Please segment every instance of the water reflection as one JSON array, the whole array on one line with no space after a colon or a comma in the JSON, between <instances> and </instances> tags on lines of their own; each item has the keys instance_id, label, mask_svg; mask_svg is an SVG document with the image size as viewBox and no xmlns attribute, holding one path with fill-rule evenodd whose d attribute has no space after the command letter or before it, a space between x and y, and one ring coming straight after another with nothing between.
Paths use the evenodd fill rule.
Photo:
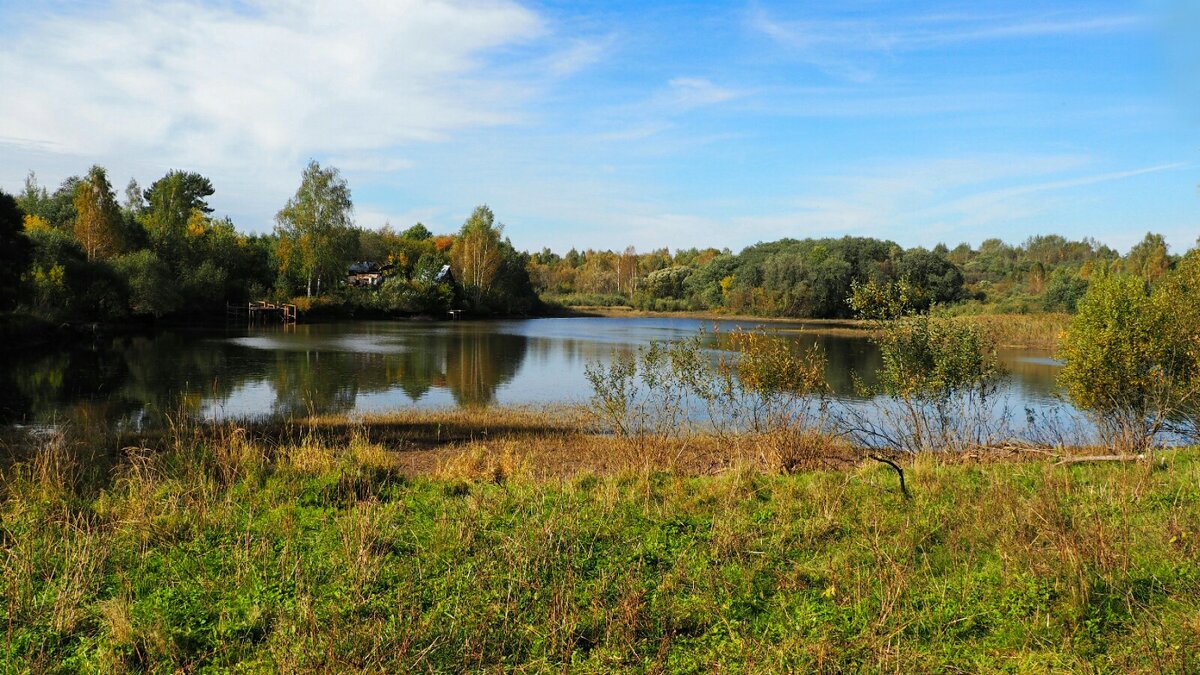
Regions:
<instances>
[{"instance_id":1,"label":"water reflection","mask_svg":"<svg viewBox=\"0 0 1200 675\"><path fill-rule=\"evenodd\" d=\"M1019 398L1042 402L1056 400L1060 393L1056 383L1056 378L1062 364L1052 358L1049 352L1010 349L1000 350L999 355L1009 372L1009 388L1019 393Z\"/></svg>"},{"instance_id":2,"label":"water reflection","mask_svg":"<svg viewBox=\"0 0 1200 675\"><path fill-rule=\"evenodd\" d=\"M0 361L0 423L102 423L151 424L170 414L189 414L208 418L289 416L302 414L381 411L412 407L467 406L583 401L589 393L584 366L651 341L691 336L701 327L711 330L712 322L664 318L607 318L480 322L370 322L210 332L165 332L152 336L119 337L75 349ZM794 339L799 350L818 342L828 357L827 378L839 399L855 398L855 374L869 381L880 363L878 351L863 338L812 334L792 324L768 327ZM1016 408L1053 401L1057 365L1044 354L1009 350L1001 355L1012 374L1008 388ZM709 333L709 346L719 348L718 339Z\"/></svg>"},{"instance_id":3,"label":"water reflection","mask_svg":"<svg viewBox=\"0 0 1200 675\"><path fill-rule=\"evenodd\" d=\"M204 411L205 416L251 416L263 413L278 416L355 411L364 407L359 403L376 402L367 408L401 407L442 402L445 394L458 406L480 406L495 403L497 391L513 380L525 356L527 337L489 332L484 324L434 324L422 325L374 323L326 326L303 326L294 331L232 338L220 342L235 349L237 362L223 372L239 382L236 388L210 401ZM258 366L263 360L270 362L266 369Z\"/></svg>"}]
</instances>

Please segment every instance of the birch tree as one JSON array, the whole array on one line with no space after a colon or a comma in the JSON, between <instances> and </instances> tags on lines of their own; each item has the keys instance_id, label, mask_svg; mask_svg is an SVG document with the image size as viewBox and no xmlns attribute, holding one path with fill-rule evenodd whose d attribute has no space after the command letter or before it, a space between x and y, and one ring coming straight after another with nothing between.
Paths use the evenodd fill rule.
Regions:
<instances>
[{"instance_id":1,"label":"birch tree","mask_svg":"<svg viewBox=\"0 0 1200 675\"><path fill-rule=\"evenodd\" d=\"M320 294L322 283L344 275L348 263L355 253L357 242L352 222L352 204L349 186L335 167L323 168L315 161L311 161L303 172L301 184L295 195L276 216L276 231L281 239L281 261L286 265L295 257L306 284L306 296L311 297L316 283L316 294Z\"/></svg>"},{"instance_id":2,"label":"birch tree","mask_svg":"<svg viewBox=\"0 0 1200 675\"><path fill-rule=\"evenodd\" d=\"M456 277L468 295L478 305L490 290L502 264L502 253L500 246L503 225L495 225L493 212L485 205L478 206L464 224L450 251L451 264Z\"/></svg>"},{"instance_id":3,"label":"birch tree","mask_svg":"<svg viewBox=\"0 0 1200 675\"><path fill-rule=\"evenodd\" d=\"M105 171L102 167L93 166L83 180L79 182L75 189L73 202L76 213L74 228L74 234L89 259L102 258L109 258L121 252L121 214Z\"/></svg>"}]
</instances>

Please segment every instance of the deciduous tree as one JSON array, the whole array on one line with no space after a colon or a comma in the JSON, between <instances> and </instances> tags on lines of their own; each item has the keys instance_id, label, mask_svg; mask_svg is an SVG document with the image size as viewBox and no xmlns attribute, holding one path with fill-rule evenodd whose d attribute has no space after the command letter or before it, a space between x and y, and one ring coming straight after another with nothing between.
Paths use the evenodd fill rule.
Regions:
<instances>
[{"instance_id":1,"label":"deciduous tree","mask_svg":"<svg viewBox=\"0 0 1200 675\"><path fill-rule=\"evenodd\" d=\"M1167 245L1162 235L1148 232L1140 243L1132 247L1125 259L1125 268L1128 272L1139 275L1148 280L1155 281L1162 277L1170 269L1171 263Z\"/></svg>"},{"instance_id":2,"label":"deciduous tree","mask_svg":"<svg viewBox=\"0 0 1200 675\"><path fill-rule=\"evenodd\" d=\"M203 216L213 211L205 200L215 192L208 178L196 173L173 170L152 184L145 192L145 203L142 221L149 236L151 246L160 258L169 265L177 267L183 262L186 252L186 243L189 223L197 213Z\"/></svg>"},{"instance_id":3,"label":"deciduous tree","mask_svg":"<svg viewBox=\"0 0 1200 675\"><path fill-rule=\"evenodd\" d=\"M319 295L322 281L337 278L344 274L348 263L356 255L357 239L351 220L353 206L349 186L335 167L323 168L315 161L311 161L302 173L301 184L296 193L276 215L276 230L281 239L280 259L281 267L296 262L306 283L306 295L312 297L314 280Z\"/></svg>"},{"instance_id":4,"label":"deciduous tree","mask_svg":"<svg viewBox=\"0 0 1200 675\"><path fill-rule=\"evenodd\" d=\"M120 211L104 169L98 166L93 166L85 177L76 187L73 202L76 214L74 228L75 235L89 259L109 258L120 253L123 246L121 239L122 224Z\"/></svg>"},{"instance_id":5,"label":"deciduous tree","mask_svg":"<svg viewBox=\"0 0 1200 675\"><path fill-rule=\"evenodd\" d=\"M464 224L450 251L450 257L456 277L470 298L478 305L489 290L501 266L500 243L503 225L495 225L493 212L485 204L477 207Z\"/></svg>"},{"instance_id":6,"label":"deciduous tree","mask_svg":"<svg viewBox=\"0 0 1200 675\"><path fill-rule=\"evenodd\" d=\"M42 216L46 206L50 201L50 196L45 188L39 186L35 172L30 171L25 178L23 191L15 197L17 205L27 216Z\"/></svg>"}]
</instances>

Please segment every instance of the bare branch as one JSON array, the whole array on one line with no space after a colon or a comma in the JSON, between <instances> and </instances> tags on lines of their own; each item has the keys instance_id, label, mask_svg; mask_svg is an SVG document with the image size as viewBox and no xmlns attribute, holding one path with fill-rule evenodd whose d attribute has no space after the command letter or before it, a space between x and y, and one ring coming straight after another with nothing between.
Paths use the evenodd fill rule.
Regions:
<instances>
[{"instance_id":1,"label":"bare branch","mask_svg":"<svg viewBox=\"0 0 1200 675\"><path fill-rule=\"evenodd\" d=\"M911 499L911 495L906 487L903 469L895 462L887 458L873 454L869 454L868 457L873 460L886 464L895 470L899 478L900 489L905 499Z\"/></svg>"}]
</instances>

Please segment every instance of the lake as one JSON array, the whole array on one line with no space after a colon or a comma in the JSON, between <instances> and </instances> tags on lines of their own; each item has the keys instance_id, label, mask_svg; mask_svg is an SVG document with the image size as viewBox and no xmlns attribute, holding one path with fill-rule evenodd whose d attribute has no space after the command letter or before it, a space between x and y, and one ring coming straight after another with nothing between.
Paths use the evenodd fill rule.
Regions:
<instances>
[{"instance_id":1,"label":"lake","mask_svg":"<svg viewBox=\"0 0 1200 675\"><path fill-rule=\"evenodd\" d=\"M583 402L591 394L584 373L586 364L607 361L615 351L628 351L654 340L678 339L718 327L723 331L750 324L665 317L608 317L455 322L399 321L256 327L237 326L215 331L164 331L148 336L123 336L105 339L88 346L36 354L9 355L0 360L0 422L30 424L98 421L135 426L153 424L167 414L185 412L205 419L282 417L318 413L363 413L415 408ZM828 357L827 376L838 402L852 406L857 399L852 377L855 372L869 383L880 361L877 349L864 337L812 333L801 323L770 323L763 327L805 345L817 341ZM1046 352L1006 349L1000 355L1011 374L1003 390L1012 411L1057 407L1055 377L1059 367Z\"/></svg>"}]
</instances>

